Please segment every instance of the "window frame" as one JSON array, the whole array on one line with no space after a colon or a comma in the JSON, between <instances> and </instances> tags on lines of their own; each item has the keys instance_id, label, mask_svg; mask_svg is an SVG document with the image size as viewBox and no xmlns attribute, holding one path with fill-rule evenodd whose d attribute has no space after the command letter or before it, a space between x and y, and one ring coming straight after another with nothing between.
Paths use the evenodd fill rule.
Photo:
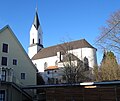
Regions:
<instances>
[{"instance_id":1,"label":"window frame","mask_svg":"<svg viewBox=\"0 0 120 101\"><path fill-rule=\"evenodd\" d=\"M47 72L48 76L50 73L49 69Z\"/></svg>"},{"instance_id":2,"label":"window frame","mask_svg":"<svg viewBox=\"0 0 120 101\"><path fill-rule=\"evenodd\" d=\"M17 65L18 63L17 59L13 59L13 65Z\"/></svg>"},{"instance_id":3,"label":"window frame","mask_svg":"<svg viewBox=\"0 0 120 101\"><path fill-rule=\"evenodd\" d=\"M48 66L47 62L45 62L44 65L44 69L45 71Z\"/></svg>"},{"instance_id":4,"label":"window frame","mask_svg":"<svg viewBox=\"0 0 120 101\"><path fill-rule=\"evenodd\" d=\"M33 37L32 44L34 44L34 39Z\"/></svg>"},{"instance_id":5,"label":"window frame","mask_svg":"<svg viewBox=\"0 0 120 101\"><path fill-rule=\"evenodd\" d=\"M26 79L26 73L21 73L21 79L24 80Z\"/></svg>"},{"instance_id":6,"label":"window frame","mask_svg":"<svg viewBox=\"0 0 120 101\"><path fill-rule=\"evenodd\" d=\"M39 43L40 45L41 43L40 40L41 41L39 37Z\"/></svg>"},{"instance_id":7,"label":"window frame","mask_svg":"<svg viewBox=\"0 0 120 101\"><path fill-rule=\"evenodd\" d=\"M3 43L2 46L2 52L4 53L8 53L8 49L9 45L5 43Z\"/></svg>"},{"instance_id":8,"label":"window frame","mask_svg":"<svg viewBox=\"0 0 120 101\"><path fill-rule=\"evenodd\" d=\"M6 91L2 89L0 91L0 101L6 101Z\"/></svg>"},{"instance_id":9,"label":"window frame","mask_svg":"<svg viewBox=\"0 0 120 101\"><path fill-rule=\"evenodd\" d=\"M1 62L2 67L3 66L7 66L8 64L8 58L6 57L2 57Z\"/></svg>"},{"instance_id":10,"label":"window frame","mask_svg":"<svg viewBox=\"0 0 120 101\"><path fill-rule=\"evenodd\" d=\"M2 70L1 79L1 81L6 81L6 70Z\"/></svg>"},{"instance_id":11,"label":"window frame","mask_svg":"<svg viewBox=\"0 0 120 101\"><path fill-rule=\"evenodd\" d=\"M58 66L58 61L56 59L55 64L55 66Z\"/></svg>"}]
</instances>

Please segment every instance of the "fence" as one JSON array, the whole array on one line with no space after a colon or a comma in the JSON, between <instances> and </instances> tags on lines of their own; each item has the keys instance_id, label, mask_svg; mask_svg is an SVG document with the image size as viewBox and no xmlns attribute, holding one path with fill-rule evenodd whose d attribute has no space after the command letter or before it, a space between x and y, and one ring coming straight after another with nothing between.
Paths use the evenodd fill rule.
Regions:
<instances>
[{"instance_id":1,"label":"fence","mask_svg":"<svg viewBox=\"0 0 120 101\"><path fill-rule=\"evenodd\" d=\"M75 86L61 87L57 87L47 88L46 91L46 101L120 101L120 89L119 85L115 86L116 85L110 85L108 86L104 85L102 86L85 86L79 87L81 86Z\"/></svg>"},{"instance_id":2,"label":"fence","mask_svg":"<svg viewBox=\"0 0 120 101\"><path fill-rule=\"evenodd\" d=\"M66 84L50 85L35 85L23 87L23 89L32 89L41 90L39 91L43 90L44 95L45 99L43 100L37 99L40 101L120 101L120 81L111 81L107 82L95 82L87 83L71 84ZM40 95L38 95L38 98L40 98Z\"/></svg>"}]
</instances>

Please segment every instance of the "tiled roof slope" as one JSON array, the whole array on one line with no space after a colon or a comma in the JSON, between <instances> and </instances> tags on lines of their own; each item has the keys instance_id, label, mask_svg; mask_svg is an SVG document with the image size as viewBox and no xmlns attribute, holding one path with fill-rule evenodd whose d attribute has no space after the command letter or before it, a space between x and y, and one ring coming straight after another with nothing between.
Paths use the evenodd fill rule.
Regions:
<instances>
[{"instance_id":1,"label":"tiled roof slope","mask_svg":"<svg viewBox=\"0 0 120 101\"><path fill-rule=\"evenodd\" d=\"M38 53L33 56L32 60L40 59L49 57L54 56L56 56L58 51L59 53L62 49L59 47L63 46L61 47L66 47L66 43L62 43L64 44L60 44L53 46L45 48L42 48ZM72 41L68 43L71 48L72 46L72 49L85 48L92 48L97 49L95 48L91 45L84 39L80 39L82 40Z\"/></svg>"}]
</instances>

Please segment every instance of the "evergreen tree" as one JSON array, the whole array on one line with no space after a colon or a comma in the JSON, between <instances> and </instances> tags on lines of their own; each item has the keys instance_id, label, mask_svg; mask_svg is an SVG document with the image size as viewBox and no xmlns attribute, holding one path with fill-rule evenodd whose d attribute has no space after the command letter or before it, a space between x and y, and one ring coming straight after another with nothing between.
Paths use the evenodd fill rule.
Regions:
<instances>
[{"instance_id":1,"label":"evergreen tree","mask_svg":"<svg viewBox=\"0 0 120 101\"><path fill-rule=\"evenodd\" d=\"M98 75L99 75L99 79L100 81L109 80L119 80L120 78L120 73L119 75L120 69L115 56L113 52L109 51L111 52L104 52L103 58L99 69L97 70L99 70Z\"/></svg>"}]
</instances>

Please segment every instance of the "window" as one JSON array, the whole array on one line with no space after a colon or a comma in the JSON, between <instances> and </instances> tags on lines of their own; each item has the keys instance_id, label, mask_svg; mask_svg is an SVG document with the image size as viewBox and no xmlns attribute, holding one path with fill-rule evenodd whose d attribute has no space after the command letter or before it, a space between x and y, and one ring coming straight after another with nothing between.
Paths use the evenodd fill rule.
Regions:
<instances>
[{"instance_id":1,"label":"window","mask_svg":"<svg viewBox=\"0 0 120 101\"><path fill-rule=\"evenodd\" d=\"M39 45L40 43L40 38L39 40Z\"/></svg>"},{"instance_id":2,"label":"window","mask_svg":"<svg viewBox=\"0 0 120 101\"><path fill-rule=\"evenodd\" d=\"M17 65L17 60L15 59L13 59L13 65Z\"/></svg>"},{"instance_id":3,"label":"window","mask_svg":"<svg viewBox=\"0 0 120 101\"><path fill-rule=\"evenodd\" d=\"M56 84L58 84L58 78L56 78Z\"/></svg>"},{"instance_id":4,"label":"window","mask_svg":"<svg viewBox=\"0 0 120 101\"><path fill-rule=\"evenodd\" d=\"M56 59L55 66L58 66L58 61Z\"/></svg>"},{"instance_id":5,"label":"window","mask_svg":"<svg viewBox=\"0 0 120 101\"><path fill-rule=\"evenodd\" d=\"M25 73L21 73L21 79L25 79Z\"/></svg>"},{"instance_id":6,"label":"window","mask_svg":"<svg viewBox=\"0 0 120 101\"><path fill-rule=\"evenodd\" d=\"M5 90L0 90L0 101L5 101Z\"/></svg>"},{"instance_id":7,"label":"window","mask_svg":"<svg viewBox=\"0 0 120 101\"><path fill-rule=\"evenodd\" d=\"M1 81L6 81L6 71L4 70L2 70L1 77ZM1 100L0 99L0 101L1 101Z\"/></svg>"},{"instance_id":8,"label":"window","mask_svg":"<svg viewBox=\"0 0 120 101\"><path fill-rule=\"evenodd\" d=\"M47 67L47 62L45 62L44 65L44 71Z\"/></svg>"},{"instance_id":9,"label":"window","mask_svg":"<svg viewBox=\"0 0 120 101\"><path fill-rule=\"evenodd\" d=\"M89 70L89 62L87 57L84 57L84 66L85 70Z\"/></svg>"},{"instance_id":10,"label":"window","mask_svg":"<svg viewBox=\"0 0 120 101\"><path fill-rule=\"evenodd\" d=\"M33 45L34 43L34 38L33 40Z\"/></svg>"},{"instance_id":11,"label":"window","mask_svg":"<svg viewBox=\"0 0 120 101\"><path fill-rule=\"evenodd\" d=\"M3 43L2 52L8 53L8 44Z\"/></svg>"},{"instance_id":12,"label":"window","mask_svg":"<svg viewBox=\"0 0 120 101\"><path fill-rule=\"evenodd\" d=\"M1 65L6 66L7 66L7 57L2 57L1 64Z\"/></svg>"},{"instance_id":13,"label":"window","mask_svg":"<svg viewBox=\"0 0 120 101\"><path fill-rule=\"evenodd\" d=\"M47 74L50 74L50 71L47 71Z\"/></svg>"}]
</instances>

